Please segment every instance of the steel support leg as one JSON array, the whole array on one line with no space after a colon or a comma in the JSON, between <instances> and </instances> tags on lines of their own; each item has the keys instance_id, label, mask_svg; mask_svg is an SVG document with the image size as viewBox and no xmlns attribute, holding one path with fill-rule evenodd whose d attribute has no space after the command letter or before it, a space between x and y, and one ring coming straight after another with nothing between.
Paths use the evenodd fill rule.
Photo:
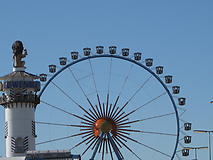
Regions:
<instances>
[{"instance_id":1,"label":"steel support leg","mask_svg":"<svg viewBox=\"0 0 213 160\"><path fill-rule=\"evenodd\" d=\"M124 158L122 158L122 156L119 151L119 150L116 145L114 141L108 132L107 136L109 140L116 155L118 159L119 160L124 160Z\"/></svg>"},{"instance_id":2,"label":"steel support leg","mask_svg":"<svg viewBox=\"0 0 213 160\"><path fill-rule=\"evenodd\" d=\"M100 148L101 140L103 139L104 133L102 133L100 137L99 141L96 146L92 156L90 160L94 160L95 157L97 153L99 146Z\"/></svg>"}]
</instances>

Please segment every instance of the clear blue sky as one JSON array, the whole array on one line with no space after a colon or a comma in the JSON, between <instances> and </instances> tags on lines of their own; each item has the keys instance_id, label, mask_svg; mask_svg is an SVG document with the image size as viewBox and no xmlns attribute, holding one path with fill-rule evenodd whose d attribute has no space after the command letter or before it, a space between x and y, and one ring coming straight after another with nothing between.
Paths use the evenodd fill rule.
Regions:
<instances>
[{"instance_id":1,"label":"clear blue sky","mask_svg":"<svg viewBox=\"0 0 213 160\"><path fill-rule=\"evenodd\" d=\"M89 47L93 48L98 45L102 45L107 46L112 45L116 45L121 48L128 47L135 51L142 51L148 57L153 57L157 64L161 64L165 66L167 72L175 76L176 82L182 86L183 95L187 97L187 106L188 110L185 116L187 120L193 122L193 129L206 129L213 130L212 121L213 123L213 104L208 103L213 97L213 88L212 84L213 80L212 73L213 45L212 41L213 33L213 2L210 0L181 0L177 1L165 0L131 0L103 1L98 0L84 1L83 0L73 1L66 0L62 1L53 1L48 0L44 1L39 0L35 1L24 1L0 1L0 8L0 76L9 73L12 69L12 59L11 46L14 40L22 40L29 53L26 62L29 72L37 74L47 71L48 63L56 62L57 58L65 55L72 50L80 50L84 47ZM207 146L207 136L190 133L193 137L193 141L192 146ZM2 107L0 110L0 124L1 128L0 147L0 155L4 155L4 140L3 131L4 111ZM200 151L199 154L200 159L207 159L207 151Z\"/></svg>"}]
</instances>

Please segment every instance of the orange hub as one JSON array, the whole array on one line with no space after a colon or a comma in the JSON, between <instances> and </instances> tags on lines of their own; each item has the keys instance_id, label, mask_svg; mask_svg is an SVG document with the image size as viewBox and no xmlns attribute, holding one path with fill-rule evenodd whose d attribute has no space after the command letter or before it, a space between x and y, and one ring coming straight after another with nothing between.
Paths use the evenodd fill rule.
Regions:
<instances>
[{"instance_id":1,"label":"orange hub","mask_svg":"<svg viewBox=\"0 0 213 160\"><path fill-rule=\"evenodd\" d=\"M113 120L105 118L101 118L97 120L96 121L94 124L94 129L93 127L94 134L97 138L101 133L108 133L112 132L110 133L115 134L116 132L116 126L114 122L113 121Z\"/></svg>"}]
</instances>

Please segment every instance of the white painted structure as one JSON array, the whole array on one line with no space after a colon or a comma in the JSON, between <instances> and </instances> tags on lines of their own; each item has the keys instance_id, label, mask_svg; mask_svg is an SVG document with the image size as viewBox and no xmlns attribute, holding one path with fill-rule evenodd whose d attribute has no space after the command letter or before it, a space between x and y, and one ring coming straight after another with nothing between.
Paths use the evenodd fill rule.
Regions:
<instances>
[{"instance_id":1,"label":"white painted structure","mask_svg":"<svg viewBox=\"0 0 213 160\"><path fill-rule=\"evenodd\" d=\"M40 78L36 76L28 73L24 71L25 67L20 68L13 68L13 72L3 77L0 77L0 80L3 80L2 87L3 94L0 98L0 104L4 106L5 110L5 129L6 151L6 157L25 156L27 151L31 150L35 150L35 140L36 136L35 131L35 110L36 106L39 102L39 99L37 97L36 92L40 90L40 82L35 80Z\"/></svg>"},{"instance_id":2,"label":"white painted structure","mask_svg":"<svg viewBox=\"0 0 213 160\"><path fill-rule=\"evenodd\" d=\"M79 160L81 159L80 155L71 155L70 151L63 150L49 151L51 150L43 151L35 151L35 140L36 136L35 127L35 113L36 107L40 102L39 98L37 97L37 93L40 89L40 81L35 81L41 77L25 72L26 67L24 66L25 62L21 60L28 54L24 49L21 41L16 41L12 47L14 55L13 56L14 61L13 64L13 72L7 75L0 78L0 91L4 93L0 97L0 103L5 109L5 141L6 158L0 158L0 160L36 160L45 159L54 160L58 159L63 160Z\"/></svg>"}]
</instances>

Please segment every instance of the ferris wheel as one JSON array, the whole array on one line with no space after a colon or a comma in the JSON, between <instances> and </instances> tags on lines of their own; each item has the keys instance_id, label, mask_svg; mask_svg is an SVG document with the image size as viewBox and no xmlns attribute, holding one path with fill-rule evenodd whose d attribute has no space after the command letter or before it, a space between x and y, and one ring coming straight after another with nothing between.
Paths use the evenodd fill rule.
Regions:
<instances>
[{"instance_id":1,"label":"ferris wheel","mask_svg":"<svg viewBox=\"0 0 213 160\"><path fill-rule=\"evenodd\" d=\"M70 149L71 153L80 154L83 159L98 160L110 159L111 160L116 159L121 160L126 159L161 160L167 160L180 159L180 147L183 147L182 142L191 143L191 137L186 134L182 137L183 130L187 131L191 130L191 123L185 121L181 118L185 112L184 106L186 103L186 98L179 96L180 92L180 86L174 84L173 76L164 74L164 66L154 66L153 58L144 58L143 54L139 52L131 54L129 48L123 48L119 53L116 46L110 46L107 52L103 46L97 46L94 52L91 48L84 48L82 54L78 52L71 52L70 58L64 57L59 57L59 65L49 64L49 74L40 74L40 81L43 82L43 87L39 94L41 104L37 109L38 115L35 122L37 126L39 134L36 144L38 148L46 147L55 149L60 148Z\"/></svg>"}]
</instances>

